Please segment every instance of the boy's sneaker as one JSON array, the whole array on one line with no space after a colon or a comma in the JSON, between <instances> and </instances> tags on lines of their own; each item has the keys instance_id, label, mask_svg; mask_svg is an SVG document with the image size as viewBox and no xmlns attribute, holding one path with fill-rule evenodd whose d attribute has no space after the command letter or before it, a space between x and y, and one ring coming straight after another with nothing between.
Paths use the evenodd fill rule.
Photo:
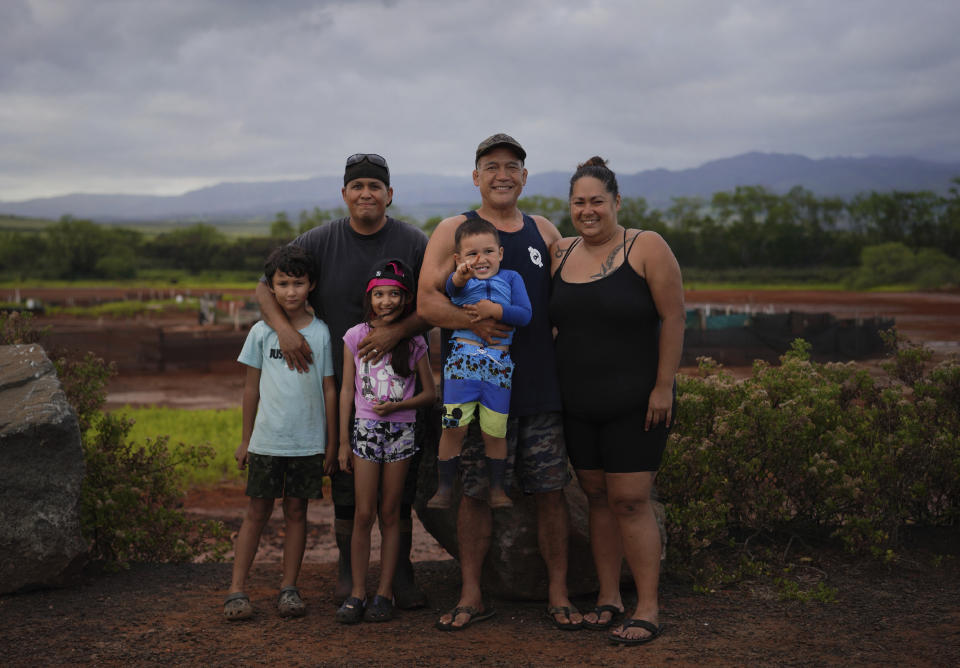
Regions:
<instances>
[{"instance_id":1,"label":"boy's sneaker","mask_svg":"<svg viewBox=\"0 0 960 668\"><path fill-rule=\"evenodd\" d=\"M306 608L304 603L300 596L297 586L288 586L281 589L279 594L277 606L280 617L299 617L305 614Z\"/></svg>"}]
</instances>

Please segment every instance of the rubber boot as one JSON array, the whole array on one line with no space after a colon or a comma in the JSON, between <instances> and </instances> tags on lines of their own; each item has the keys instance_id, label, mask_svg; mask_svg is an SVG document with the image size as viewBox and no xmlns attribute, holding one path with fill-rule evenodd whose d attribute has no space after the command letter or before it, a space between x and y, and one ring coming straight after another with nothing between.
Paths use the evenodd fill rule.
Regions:
<instances>
[{"instance_id":1,"label":"rubber boot","mask_svg":"<svg viewBox=\"0 0 960 668\"><path fill-rule=\"evenodd\" d=\"M425 593L417 587L414 578L414 572L410 556L412 545L412 519L400 519L399 548L397 565L392 584L395 603L398 608L408 610L424 607L427 603L427 599Z\"/></svg>"},{"instance_id":2,"label":"rubber boot","mask_svg":"<svg viewBox=\"0 0 960 668\"><path fill-rule=\"evenodd\" d=\"M506 493L504 489L504 485L506 464L506 459L497 459L486 457L486 461L489 479L489 495L488 504L490 508L509 508L513 507L512 501Z\"/></svg>"},{"instance_id":3,"label":"rubber boot","mask_svg":"<svg viewBox=\"0 0 960 668\"><path fill-rule=\"evenodd\" d=\"M437 460L438 480L438 488L436 493L427 503L427 508L436 509L447 509L451 507L452 502L453 488L454 480L458 471L460 458L458 456L447 460Z\"/></svg>"},{"instance_id":4,"label":"rubber boot","mask_svg":"<svg viewBox=\"0 0 960 668\"><path fill-rule=\"evenodd\" d=\"M338 607L351 595L353 586L351 560L351 546L353 526L353 520L335 519L334 523L336 543L339 551L337 581L334 596Z\"/></svg>"}]
</instances>

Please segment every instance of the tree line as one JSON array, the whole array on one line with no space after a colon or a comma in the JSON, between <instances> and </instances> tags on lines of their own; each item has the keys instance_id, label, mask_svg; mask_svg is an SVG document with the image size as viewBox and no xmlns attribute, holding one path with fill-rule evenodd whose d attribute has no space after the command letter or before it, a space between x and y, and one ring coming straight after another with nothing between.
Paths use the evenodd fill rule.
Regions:
<instances>
[{"instance_id":1,"label":"tree line","mask_svg":"<svg viewBox=\"0 0 960 668\"><path fill-rule=\"evenodd\" d=\"M843 268L854 287L909 282L926 288L960 285L960 181L958 177L945 196L926 191L869 192L849 199L821 197L799 186L782 195L761 186L744 186L709 197L676 197L666 209L652 209L644 198L623 197L617 220L626 227L654 230L665 237L684 269L709 271L766 268L798 275L821 268ZM212 225L200 223L149 236L137 231L66 216L39 231L0 231L0 276L5 278L112 279L134 278L143 269L175 269L195 273L206 271L259 271L269 250L302 232L346 213L343 209L325 210L301 211L296 224L283 212L277 214L266 236L228 237ZM564 236L576 235L565 199L532 195L520 200L522 210L543 215L555 222ZM441 218L435 217L421 224L428 233Z\"/></svg>"},{"instance_id":2,"label":"tree line","mask_svg":"<svg viewBox=\"0 0 960 668\"><path fill-rule=\"evenodd\" d=\"M208 271L227 271L246 272L253 275L262 270L264 260L272 249L292 239L299 233L347 213L343 209L323 210L316 208L311 212L302 211L296 227L283 212L277 214L267 235L230 237L211 224L199 223L154 235L118 226L100 224L66 215L58 221L39 230L0 230L0 279L32 278L72 280L85 279L130 279L145 270L183 270L192 274Z\"/></svg>"}]
</instances>

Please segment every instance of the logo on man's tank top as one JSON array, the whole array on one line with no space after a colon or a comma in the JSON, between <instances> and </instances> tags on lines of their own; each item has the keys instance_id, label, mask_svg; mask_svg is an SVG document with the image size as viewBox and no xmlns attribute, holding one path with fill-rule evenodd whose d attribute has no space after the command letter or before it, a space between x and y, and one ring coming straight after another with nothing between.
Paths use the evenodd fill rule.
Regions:
<instances>
[{"instance_id":1,"label":"logo on man's tank top","mask_svg":"<svg viewBox=\"0 0 960 668\"><path fill-rule=\"evenodd\" d=\"M529 245L528 249L530 256L531 262L537 266L542 269L543 265L542 258L539 250Z\"/></svg>"}]
</instances>

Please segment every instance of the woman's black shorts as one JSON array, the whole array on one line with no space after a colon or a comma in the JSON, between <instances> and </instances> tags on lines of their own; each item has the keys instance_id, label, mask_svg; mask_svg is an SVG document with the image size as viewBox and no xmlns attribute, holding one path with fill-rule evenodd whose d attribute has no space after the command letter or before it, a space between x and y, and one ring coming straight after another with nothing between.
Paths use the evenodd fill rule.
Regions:
<instances>
[{"instance_id":1,"label":"woman's black shorts","mask_svg":"<svg viewBox=\"0 0 960 668\"><path fill-rule=\"evenodd\" d=\"M592 420L564 413L564 430L568 453L574 469L591 470L601 470L608 473L624 473L658 471L661 462L669 431L663 422L644 432L645 411L634 412L612 419Z\"/></svg>"}]
</instances>

